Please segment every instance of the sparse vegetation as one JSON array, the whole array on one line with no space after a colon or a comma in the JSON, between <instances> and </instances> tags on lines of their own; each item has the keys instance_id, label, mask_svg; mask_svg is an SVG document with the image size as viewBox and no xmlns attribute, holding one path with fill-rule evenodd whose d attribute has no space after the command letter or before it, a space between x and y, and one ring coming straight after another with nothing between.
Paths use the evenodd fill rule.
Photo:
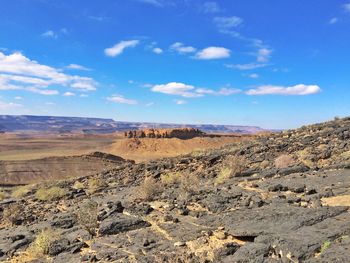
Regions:
<instances>
[{"instance_id":1,"label":"sparse vegetation","mask_svg":"<svg viewBox=\"0 0 350 263\"><path fill-rule=\"evenodd\" d=\"M31 255L35 258L44 255L48 255L49 253L50 247L53 243L54 242L60 239L60 236L58 232L54 231L51 229L47 229L43 230L38 234L33 242L30 246L27 251L27 253Z\"/></svg>"},{"instance_id":2,"label":"sparse vegetation","mask_svg":"<svg viewBox=\"0 0 350 263\"><path fill-rule=\"evenodd\" d=\"M328 249L331 244L332 243L328 240L326 241L322 244L322 245L320 249L320 254L322 254Z\"/></svg>"},{"instance_id":3,"label":"sparse vegetation","mask_svg":"<svg viewBox=\"0 0 350 263\"><path fill-rule=\"evenodd\" d=\"M215 180L216 185L217 184L221 184L231 177L233 177L241 175L243 171L247 168L247 160L243 156L233 155L234 156L229 156L222 162L222 166L220 171L218 175Z\"/></svg>"},{"instance_id":4,"label":"sparse vegetation","mask_svg":"<svg viewBox=\"0 0 350 263\"><path fill-rule=\"evenodd\" d=\"M31 192L33 186L31 185L24 185L26 186L22 186L16 187L16 189L11 193L12 197L17 198L22 198L26 196L29 192Z\"/></svg>"},{"instance_id":5,"label":"sparse vegetation","mask_svg":"<svg viewBox=\"0 0 350 263\"><path fill-rule=\"evenodd\" d=\"M0 201L4 200L6 196L6 195L0 188Z\"/></svg>"},{"instance_id":6,"label":"sparse vegetation","mask_svg":"<svg viewBox=\"0 0 350 263\"><path fill-rule=\"evenodd\" d=\"M38 200L44 201L48 201L57 200L62 198L67 195L68 191L65 189L59 187L53 186L55 187L47 188L41 188L36 191L35 196Z\"/></svg>"},{"instance_id":7,"label":"sparse vegetation","mask_svg":"<svg viewBox=\"0 0 350 263\"><path fill-rule=\"evenodd\" d=\"M81 206L78 210L76 214L76 217L78 222L84 229L88 231L91 236L96 236L96 232L98 227L98 204L91 200L89 200Z\"/></svg>"},{"instance_id":8,"label":"sparse vegetation","mask_svg":"<svg viewBox=\"0 0 350 263\"><path fill-rule=\"evenodd\" d=\"M180 182L182 175L180 172L172 172L164 174L161 177L161 181L163 185L168 186L170 186Z\"/></svg>"},{"instance_id":9,"label":"sparse vegetation","mask_svg":"<svg viewBox=\"0 0 350 263\"><path fill-rule=\"evenodd\" d=\"M74 189L84 189L85 187L85 186L82 182L78 181L76 181L73 186Z\"/></svg>"},{"instance_id":10,"label":"sparse vegetation","mask_svg":"<svg viewBox=\"0 0 350 263\"><path fill-rule=\"evenodd\" d=\"M281 155L275 159L275 167L278 168L286 168L294 165L295 164L295 160L294 160L293 156L292 156L288 154L283 154Z\"/></svg>"},{"instance_id":11,"label":"sparse vegetation","mask_svg":"<svg viewBox=\"0 0 350 263\"><path fill-rule=\"evenodd\" d=\"M103 188L107 187L108 185L103 179L99 178L90 178L88 181L88 191L90 194L94 193Z\"/></svg>"},{"instance_id":12,"label":"sparse vegetation","mask_svg":"<svg viewBox=\"0 0 350 263\"><path fill-rule=\"evenodd\" d=\"M8 223L12 225L16 225L20 220L21 216L23 212L23 207L20 205L16 203L11 203L13 204L9 204L4 210L3 215L3 220Z\"/></svg>"},{"instance_id":13,"label":"sparse vegetation","mask_svg":"<svg viewBox=\"0 0 350 263\"><path fill-rule=\"evenodd\" d=\"M155 196L162 192L163 188L161 183L157 182L153 177L146 177L139 187L137 193L139 198L146 201L150 201L154 199Z\"/></svg>"}]
</instances>

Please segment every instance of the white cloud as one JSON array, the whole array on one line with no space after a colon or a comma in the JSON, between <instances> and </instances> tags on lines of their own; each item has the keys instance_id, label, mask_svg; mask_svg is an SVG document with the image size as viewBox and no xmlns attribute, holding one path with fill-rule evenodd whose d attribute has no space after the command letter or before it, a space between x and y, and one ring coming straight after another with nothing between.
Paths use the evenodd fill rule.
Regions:
<instances>
[{"instance_id":1,"label":"white cloud","mask_svg":"<svg viewBox=\"0 0 350 263\"><path fill-rule=\"evenodd\" d=\"M265 67L269 64L266 64L250 63L246 64L226 64L224 65L228 68L231 68L241 70L249 70Z\"/></svg>"},{"instance_id":2,"label":"white cloud","mask_svg":"<svg viewBox=\"0 0 350 263\"><path fill-rule=\"evenodd\" d=\"M195 58L203 60L220 59L231 57L230 56L231 51L229 49L222 47L208 47L196 53Z\"/></svg>"},{"instance_id":3,"label":"white cloud","mask_svg":"<svg viewBox=\"0 0 350 263\"><path fill-rule=\"evenodd\" d=\"M66 92L62 95L67 97L74 96L75 96L75 93L70 92Z\"/></svg>"},{"instance_id":4,"label":"white cloud","mask_svg":"<svg viewBox=\"0 0 350 263\"><path fill-rule=\"evenodd\" d=\"M0 52L0 89L5 90L23 90L44 95L56 95L60 93L56 90L48 90L47 87L56 86L76 88L85 91L91 91L96 90L97 83L91 78L65 74L52 67L40 64L37 61L31 60L20 53L15 53L8 55Z\"/></svg>"},{"instance_id":5,"label":"white cloud","mask_svg":"<svg viewBox=\"0 0 350 263\"><path fill-rule=\"evenodd\" d=\"M257 57L257 61L263 63L264 63L268 62L271 56L272 50L267 48L261 48L258 50Z\"/></svg>"},{"instance_id":6,"label":"white cloud","mask_svg":"<svg viewBox=\"0 0 350 263\"><path fill-rule=\"evenodd\" d=\"M181 54L190 53L196 52L197 49L191 46L186 46L182 43L181 42L177 42L173 44L170 47L171 50L174 50Z\"/></svg>"},{"instance_id":7,"label":"white cloud","mask_svg":"<svg viewBox=\"0 0 350 263\"><path fill-rule=\"evenodd\" d=\"M209 1L204 3L202 9L204 13L217 13L221 11L221 9L217 3L213 1Z\"/></svg>"},{"instance_id":8,"label":"white cloud","mask_svg":"<svg viewBox=\"0 0 350 263\"><path fill-rule=\"evenodd\" d=\"M195 88L194 86L176 82L171 82L166 84L154 85L151 89L152 91L171 95L178 95L184 97L190 98L191 97L199 97L203 95L194 92Z\"/></svg>"},{"instance_id":9,"label":"white cloud","mask_svg":"<svg viewBox=\"0 0 350 263\"><path fill-rule=\"evenodd\" d=\"M127 48L132 48L138 45L140 41L138 40L129 40L125 41L122 41L114 45L113 47L107 48L104 51L106 56L114 57L119 55L123 53L123 51Z\"/></svg>"},{"instance_id":10,"label":"white cloud","mask_svg":"<svg viewBox=\"0 0 350 263\"><path fill-rule=\"evenodd\" d=\"M123 104L135 105L139 103L135 100L125 98L122 96L118 95L114 95L110 97L107 97L107 100L113 102Z\"/></svg>"},{"instance_id":11,"label":"white cloud","mask_svg":"<svg viewBox=\"0 0 350 263\"><path fill-rule=\"evenodd\" d=\"M153 48L152 51L157 54L159 54L163 53L163 50L161 48L155 47L157 48Z\"/></svg>"},{"instance_id":12,"label":"white cloud","mask_svg":"<svg viewBox=\"0 0 350 263\"><path fill-rule=\"evenodd\" d=\"M52 106L57 105L55 103L51 102L45 102L45 105Z\"/></svg>"},{"instance_id":13,"label":"white cloud","mask_svg":"<svg viewBox=\"0 0 350 263\"><path fill-rule=\"evenodd\" d=\"M230 16L232 17L215 17L214 20L213 20L218 29L220 33L231 35L232 37L241 38L243 38L242 37L239 32L236 31L236 28L240 26L243 22L243 19L239 17L235 16Z\"/></svg>"},{"instance_id":14,"label":"white cloud","mask_svg":"<svg viewBox=\"0 0 350 263\"><path fill-rule=\"evenodd\" d=\"M148 103L144 106L149 107L150 107L154 105L156 103L153 102L149 102L151 103Z\"/></svg>"},{"instance_id":15,"label":"white cloud","mask_svg":"<svg viewBox=\"0 0 350 263\"><path fill-rule=\"evenodd\" d=\"M344 8L346 12L350 12L350 3L346 3L348 4L344 4L343 7Z\"/></svg>"},{"instance_id":16,"label":"white cloud","mask_svg":"<svg viewBox=\"0 0 350 263\"><path fill-rule=\"evenodd\" d=\"M53 32L55 31L49 30L41 34L42 37L49 38L57 39L58 37L57 33Z\"/></svg>"},{"instance_id":17,"label":"white cloud","mask_svg":"<svg viewBox=\"0 0 350 263\"><path fill-rule=\"evenodd\" d=\"M183 100L174 100L177 105L183 105L187 103L187 101Z\"/></svg>"},{"instance_id":18,"label":"white cloud","mask_svg":"<svg viewBox=\"0 0 350 263\"><path fill-rule=\"evenodd\" d=\"M247 95L306 95L315 94L321 92L321 88L317 85L310 85L298 84L300 85L290 86L288 87L284 86L280 86L266 85L258 87L255 89L251 89L246 92Z\"/></svg>"},{"instance_id":19,"label":"white cloud","mask_svg":"<svg viewBox=\"0 0 350 263\"><path fill-rule=\"evenodd\" d=\"M0 110L7 110L15 108L22 107L22 105L20 104L9 102L0 101Z\"/></svg>"},{"instance_id":20,"label":"white cloud","mask_svg":"<svg viewBox=\"0 0 350 263\"><path fill-rule=\"evenodd\" d=\"M251 73L253 74L249 74L248 77L251 78L255 79L259 77L259 75L255 73Z\"/></svg>"},{"instance_id":21,"label":"white cloud","mask_svg":"<svg viewBox=\"0 0 350 263\"><path fill-rule=\"evenodd\" d=\"M242 91L238 89L228 88L222 88L218 90L214 90L206 88L197 88L191 85L189 85L182 83L174 82L170 82L170 83L158 85L154 85L151 89L153 92L157 92L172 95L176 95L181 96L187 98L201 97L205 95L227 96L241 92Z\"/></svg>"},{"instance_id":22,"label":"white cloud","mask_svg":"<svg viewBox=\"0 0 350 263\"><path fill-rule=\"evenodd\" d=\"M86 94L81 94L78 96L83 97L84 97L84 98L89 96Z\"/></svg>"},{"instance_id":23,"label":"white cloud","mask_svg":"<svg viewBox=\"0 0 350 263\"><path fill-rule=\"evenodd\" d=\"M338 22L338 18L336 17L334 17L330 19L328 23L330 24L334 24Z\"/></svg>"},{"instance_id":24,"label":"white cloud","mask_svg":"<svg viewBox=\"0 0 350 263\"><path fill-rule=\"evenodd\" d=\"M17 96L13 98L16 100L22 100L24 98L20 96Z\"/></svg>"},{"instance_id":25,"label":"white cloud","mask_svg":"<svg viewBox=\"0 0 350 263\"><path fill-rule=\"evenodd\" d=\"M163 2L160 0L139 0L137 1L152 5L157 7L161 7L163 6Z\"/></svg>"},{"instance_id":26,"label":"white cloud","mask_svg":"<svg viewBox=\"0 0 350 263\"><path fill-rule=\"evenodd\" d=\"M68 69L77 70L87 71L89 71L92 70L88 68L81 65L75 64L71 64L65 67Z\"/></svg>"},{"instance_id":27,"label":"white cloud","mask_svg":"<svg viewBox=\"0 0 350 263\"><path fill-rule=\"evenodd\" d=\"M239 93L242 91L240 89L228 88L221 88L217 93L218 95L222 95L226 96Z\"/></svg>"}]
</instances>

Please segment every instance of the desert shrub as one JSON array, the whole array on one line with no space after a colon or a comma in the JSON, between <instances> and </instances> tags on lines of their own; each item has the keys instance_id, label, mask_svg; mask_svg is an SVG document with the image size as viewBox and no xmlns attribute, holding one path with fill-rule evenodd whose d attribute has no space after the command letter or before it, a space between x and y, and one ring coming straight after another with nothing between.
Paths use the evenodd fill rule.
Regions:
<instances>
[{"instance_id":1,"label":"desert shrub","mask_svg":"<svg viewBox=\"0 0 350 263\"><path fill-rule=\"evenodd\" d=\"M162 187L161 183L157 182L153 177L146 177L142 183L140 185L137 190L137 192L138 198L139 198L146 201L150 201L154 199L154 197L163 191L163 187Z\"/></svg>"},{"instance_id":2,"label":"desert shrub","mask_svg":"<svg viewBox=\"0 0 350 263\"><path fill-rule=\"evenodd\" d=\"M322 245L320 249L320 254L324 253L329 247L331 244L332 243L328 240L326 241L322 244Z\"/></svg>"},{"instance_id":3,"label":"desert shrub","mask_svg":"<svg viewBox=\"0 0 350 263\"><path fill-rule=\"evenodd\" d=\"M275 167L278 168L285 168L291 166L293 166L295 164L295 160L294 159L291 155L287 154L283 154L281 155L275 159Z\"/></svg>"},{"instance_id":4,"label":"desert shrub","mask_svg":"<svg viewBox=\"0 0 350 263\"><path fill-rule=\"evenodd\" d=\"M161 180L162 184L166 186L170 186L176 184L180 182L182 175L180 172L170 172L172 173L168 173L161 176Z\"/></svg>"},{"instance_id":5,"label":"desert shrub","mask_svg":"<svg viewBox=\"0 0 350 263\"><path fill-rule=\"evenodd\" d=\"M90 200L86 202L77 210L76 215L76 217L78 222L84 229L88 231L91 236L96 236L96 232L99 224L98 223L98 205L95 201Z\"/></svg>"},{"instance_id":6,"label":"desert shrub","mask_svg":"<svg viewBox=\"0 0 350 263\"><path fill-rule=\"evenodd\" d=\"M6 196L6 195L0 188L0 201L4 200Z\"/></svg>"},{"instance_id":7,"label":"desert shrub","mask_svg":"<svg viewBox=\"0 0 350 263\"><path fill-rule=\"evenodd\" d=\"M82 182L76 181L73 185L72 187L75 189L84 189L85 187L85 186Z\"/></svg>"},{"instance_id":8,"label":"desert shrub","mask_svg":"<svg viewBox=\"0 0 350 263\"><path fill-rule=\"evenodd\" d=\"M224 182L229 178L241 175L244 170L247 169L248 163L246 158L242 156L234 155L225 158L221 165L221 168L218 175L215 180L215 183L220 184Z\"/></svg>"},{"instance_id":9,"label":"desert shrub","mask_svg":"<svg viewBox=\"0 0 350 263\"><path fill-rule=\"evenodd\" d=\"M8 223L12 225L16 225L21 219L21 216L23 212L23 207L20 205L15 203L11 203L13 204L10 204L4 209L3 214L3 220Z\"/></svg>"},{"instance_id":10,"label":"desert shrub","mask_svg":"<svg viewBox=\"0 0 350 263\"><path fill-rule=\"evenodd\" d=\"M58 232L54 231L51 229L46 229L44 230L43 230L38 234L33 242L30 246L27 251L28 254L33 255L33 257L37 257L43 255L48 255L51 245L56 241L60 239L60 236Z\"/></svg>"},{"instance_id":11,"label":"desert shrub","mask_svg":"<svg viewBox=\"0 0 350 263\"><path fill-rule=\"evenodd\" d=\"M88 191L90 194L94 193L103 188L107 187L108 185L103 179L99 178L90 178L88 181Z\"/></svg>"},{"instance_id":12,"label":"desert shrub","mask_svg":"<svg viewBox=\"0 0 350 263\"><path fill-rule=\"evenodd\" d=\"M185 194L193 194L198 193L200 185L200 182L199 177L193 174L187 174L189 175L182 174L180 178L180 190Z\"/></svg>"},{"instance_id":13,"label":"desert shrub","mask_svg":"<svg viewBox=\"0 0 350 263\"><path fill-rule=\"evenodd\" d=\"M26 185L24 186L20 186L15 188L15 190L11 193L12 197L17 198L21 198L25 197L28 193L30 193L33 187L32 185Z\"/></svg>"},{"instance_id":14,"label":"desert shrub","mask_svg":"<svg viewBox=\"0 0 350 263\"><path fill-rule=\"evenodd\" d=\"M65 189L58 187L54 186L56 187L46 188L41 188L36 191L35 195L38 200L44 201L48 201L57 200L67 195L68 191Z\"/></svg>"}]
</instances>

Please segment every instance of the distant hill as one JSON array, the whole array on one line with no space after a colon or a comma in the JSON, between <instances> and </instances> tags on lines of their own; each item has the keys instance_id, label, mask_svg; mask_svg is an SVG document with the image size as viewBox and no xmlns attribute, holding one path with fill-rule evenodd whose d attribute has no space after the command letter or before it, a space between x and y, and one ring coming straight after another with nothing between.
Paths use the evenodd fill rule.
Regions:
<instances>
[{"instance_id":1,"label":"distant hill","mask_svg":"<svg viewBox=\"0 0 350 263\"><path fill-rule=\"evenodd\" d=\"M203 124L175 124L171 123L167 124L163 123L137 122L130 122L116 121L112 119L96 118L74 117L39 116L25 115L0 115L0 132L41 132L64 133L76 133L76 132L88 134L100 134L131 130L152 128L163 129L181 128L186 127L199 129L207 133L234 133L249 134L261 132L266 130L256 126L223 125Z\"/></svg>"}]
</instances>

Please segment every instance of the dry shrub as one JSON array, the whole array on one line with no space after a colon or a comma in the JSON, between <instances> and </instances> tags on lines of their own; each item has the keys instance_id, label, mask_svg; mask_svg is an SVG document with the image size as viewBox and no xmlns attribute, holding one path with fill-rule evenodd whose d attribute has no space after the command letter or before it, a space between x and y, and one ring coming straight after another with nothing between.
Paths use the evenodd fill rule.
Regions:
<instances>
[{"instance_id":1,"label":"dry shrub","mask_svg":"<svg viewBox=\"0 0 350 263\"><path fill-rule=\"evenodd\" d=\"M3 220L8 223L12 225L16 225L21 219L21 216L23 212L23 207L20 205L15 203L11 203L13 204L10 204L4 209L3 214Z\"/></svg>"},{"instance_id":2,"label":"dry shrub","mask_svg":"<svg viewBox=\"0 0 350 263\"><path fill-rule=\"evenodd\" d=\"M237 176L241 175L247 168L248 166L248 162L246 158L242 156L234 155L233 156L229 156L225 158L226 159L222 162L222 166L220 171L215 181L215 183L219 184L223 183L228 179Z\"/></svg>"},{"instance_id":3,"label":"dry shrub","mask_svg":"<svg viewBox=\"0 0 350 263\"><path fill-rule=\"evenodd\" d=\"M60 199L65 196L67 195L68 191L65 189L58 187L52 187L50 188L42 188L38 189L35 195L38 200L45 201L51 201Z\"/></svg>"},{"instance_id":4,"label":"dry shrub","mask_svg":"<svg viewBox=\"0 0 350 263\"><path fill-rule=\"evenodd\" d=\"M26 185L24 186L15 187L17 188L11 193L12 197L17 198L22 198L29 194L31 191L33 187L32 185Z\"/></svg>"},{"instance_id":5,"label":"dry shrub","mask_svg":"<svg viewBox=\"0 0 350 263\"><path fill-rule=\"evenodd\" d=\"M43 230L38 234L33 242L30 246L27 251L28 254L35 258L43 255L47 255L49 254L49 250L52 244L56 241L60 239L60 235L58 232L54 231L51 229L46 229L44 230Z\"/></svg>"},{"instance_id":6,"label":"dry shrub","mask_svg":"<svg viewBox=\"0 0 350 263\"><path fill-rule=\"evenodd\" d=\"M88 231L91 236L96 236L98 225L99 227L98 220L98 204L91 200L89 200L83 204L78 210L76 213L76 217L78 222L84 229Z\"/></svg>"},{"instance_id":7,"label":"dry shrub","mask_svg":"<svg viewBox=\"0 0 350 263\"><path fill-rule=\"evenodd\" d=\"M152 177L146 177L139 187L137 193L139 198L146 201L152 201L156 195L160 194L163 190L163 186Z\"/></svg>"},{"instance_id":8,"label":"dry shrub","mask_svg":"<svg viewBox=\"0 0 350 263\"><path fill-rule=\"evenodd\" d=\"M161 176L161 180L162 184L166 186L170 186L176 184L180 182L182 175L180 172L170 172L172 173L168 173Z\"/></svg>"},{"instance_id":9,"label":"dry shrub","mask_svg":"<svg viewBox=\"0 0 350 263\"><path fill-rule=\"evenodd\" d=\"M292 156L288 154L283 154L281 155L275 159L275 167L278 168L286 168L294 165L295 164L295 160L294 160L293 156Z\"/></svg>"},{"instance_id":10,"label":"dry shrub","mask_svg":"<svg viewBox=\"0 0 350 263\"><path fill-rule=\"evenodd\" d=\"M6 194L4 192L0 190L0 201L4 200L6 196Z\"/></svg>"},{"instance_id":11,"label":"dry shrub","mask_svg":"<svg viewBox=\"0 0 350 263\"><path fill-rule=\"evenodd\" d=\"M182 174L182 175L180 178L180 189L183 193L188 194L194 194L198 193L200 185L200 182L199 177L193 174L186 175Z\"/></svg>"},{"instance_id":12,"label":"dry shrub","mask_svg":"<svg viewBox=\"0 0 350 263\"><path fill-rule=\"evenodd\" d=\"M73 185L72 187L75 189L80 190L80 189L84 189L85 187L85 186L82 182L78 181L76 181Z\"/></svg>"},{"instance_id":13,"label":"dry shrub","mask_svg":"<svg viewBox=\"0 0 350 263\"><path fill-rule=\"evenodd\" d=\"M99 178L90 178L88 181L88 193L92 194L108 186L108 185L103 179Z\"/></svg>"}]
</instances>

